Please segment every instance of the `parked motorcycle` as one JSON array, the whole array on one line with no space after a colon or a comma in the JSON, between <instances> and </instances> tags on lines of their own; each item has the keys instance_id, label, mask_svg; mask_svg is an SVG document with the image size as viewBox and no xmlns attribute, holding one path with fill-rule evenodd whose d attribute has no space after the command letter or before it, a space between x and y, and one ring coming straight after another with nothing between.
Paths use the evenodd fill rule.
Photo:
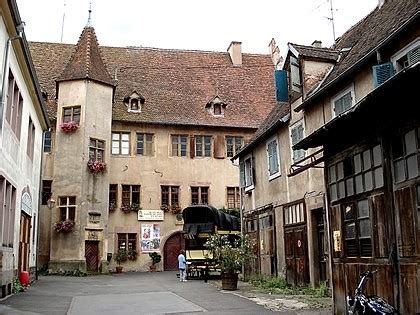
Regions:
<instances>
[{"instance_id":1,"label":"parked motorcycle","mask_svg":"<svg viewBox=\"0 0 420 315\"><path fill-rule=\"evenodd\" d=\"M377 272L377 270L373 271L368 270L362 273L360 277L359 283L355 291L354 297L350 294L346 297L347 305L347 314L351 315L368 314L379 314L383 315L388 314L400 314L396 309L381 298L377 296L366 296L363 292L364 287L368 279L373 277L373 274Z\"/></svg>"}]
</instances>

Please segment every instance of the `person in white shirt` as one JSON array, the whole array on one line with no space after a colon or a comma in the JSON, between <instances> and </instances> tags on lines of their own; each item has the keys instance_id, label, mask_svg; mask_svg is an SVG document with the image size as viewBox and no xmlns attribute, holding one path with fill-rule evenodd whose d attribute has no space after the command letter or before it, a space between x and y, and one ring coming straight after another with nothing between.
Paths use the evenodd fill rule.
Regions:
<instances>
[{"instance_id":1,"label":"person in white shirt","mask_svg":"<svg viewBox=\"0 0 420 315\"><path fill-rule=\"evenodd\" d=\"M181 250L179 255L178 256L178 263L180 275L179 277L181 282L186 282L186 264L187 264L185 256L185 251L183 250Z\"/></svg>"}]
</instances>

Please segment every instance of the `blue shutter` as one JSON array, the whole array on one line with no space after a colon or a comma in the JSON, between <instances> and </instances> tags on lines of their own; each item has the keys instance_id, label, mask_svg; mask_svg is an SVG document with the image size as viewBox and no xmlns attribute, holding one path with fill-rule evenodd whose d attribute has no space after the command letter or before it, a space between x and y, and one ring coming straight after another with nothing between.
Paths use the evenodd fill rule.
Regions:
<instances>
[{"instance_id":1,"label":"blue shutter","mask_svg":"<svg viewBox=\"0 0 420 315\"><path fill-rule=\"evenodd\" d=\"M287 72L284 70L275 70L275 75L276 93L276 97L277 101L286 102L288 101L288 89L287 76Z\"/></svg>"},{"instance_id":2,"label":"blue shutter","mask_svg":"<svg viewBox=\"0 0 420 315\"><path fill-rule=\"evenodd\" d=\"M394 68L392 62L382 64L373 66L372 70L373 70L374 87L376 88L377 87L386 81L394 75Z\"/></svg>"},{"instance_id":3,"label":"blue shutter","mask_svg":"<svg viewBox=\"0 0 420 315\"><path fill-rule=\"evenodd\" d=\"M410 66L420 61L420 46L418 46L407 53L408 62Z\"/></svg>"}]
</instances>

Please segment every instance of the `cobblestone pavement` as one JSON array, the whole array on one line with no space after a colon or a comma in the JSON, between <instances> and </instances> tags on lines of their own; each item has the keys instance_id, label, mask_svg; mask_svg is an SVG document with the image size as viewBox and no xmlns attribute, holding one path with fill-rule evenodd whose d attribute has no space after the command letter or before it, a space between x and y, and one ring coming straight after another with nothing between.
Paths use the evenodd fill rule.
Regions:
<instances>
[{"instance_id":1,"label":"cobblestone pavement","mask_svg":"<svg viewBox=\"0 0 420 315\"><path fill-rule=\"evenodd\" d=\"M0 302L0 314L22 315L45 314L67 314L71 315L96 314L195 314L204 312L209 315L224 314L332 314L328 306L322 308L295 298L283 297L260 293L246 283L240 282L237 291L225 291L220 289L220 281L212 280L207 283L199 280L193 280L186 282L180 282L177 278L175 272L157 272L155 273L129 273L83 277L72 277L50 276L41 277L25 291L12 296Z\"/></svg>"}]
</instances>

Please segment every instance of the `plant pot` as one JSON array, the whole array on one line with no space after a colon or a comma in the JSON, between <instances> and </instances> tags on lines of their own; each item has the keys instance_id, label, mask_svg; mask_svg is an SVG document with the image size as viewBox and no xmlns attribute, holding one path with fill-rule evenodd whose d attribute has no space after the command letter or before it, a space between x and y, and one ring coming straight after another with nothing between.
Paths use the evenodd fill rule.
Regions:
<instances>
[{"instance_id":1,"label":"plant pot","mask_svg":"<svg viewBox=\"0 0 420 315\"><path fill-rule=\"evenodd\" d=\"M222 289L225 290L237 290L238 277L238 273L222 273L221 277L222 279Z\"/></svg>"},{"instance_id":2,"label":"plant pot","mask_svg":"<svg viewBox=\"0 0 420 315\"><path fill-rule=\"evenodd\" d=\"M154 264L152 265L150 265L150 270L151 272L155 272L156 270L156 265Z\"/></svg>"},{"instance_id":3,"label":"plant pot","mask_svg":"<svg viewBox=\"0 0 420 315\"><path fill-rule=\"evenodd\" d=\"M121 266L116 266L116 273L122 273L123 267Z\"/></svg>"}]
</instances>

